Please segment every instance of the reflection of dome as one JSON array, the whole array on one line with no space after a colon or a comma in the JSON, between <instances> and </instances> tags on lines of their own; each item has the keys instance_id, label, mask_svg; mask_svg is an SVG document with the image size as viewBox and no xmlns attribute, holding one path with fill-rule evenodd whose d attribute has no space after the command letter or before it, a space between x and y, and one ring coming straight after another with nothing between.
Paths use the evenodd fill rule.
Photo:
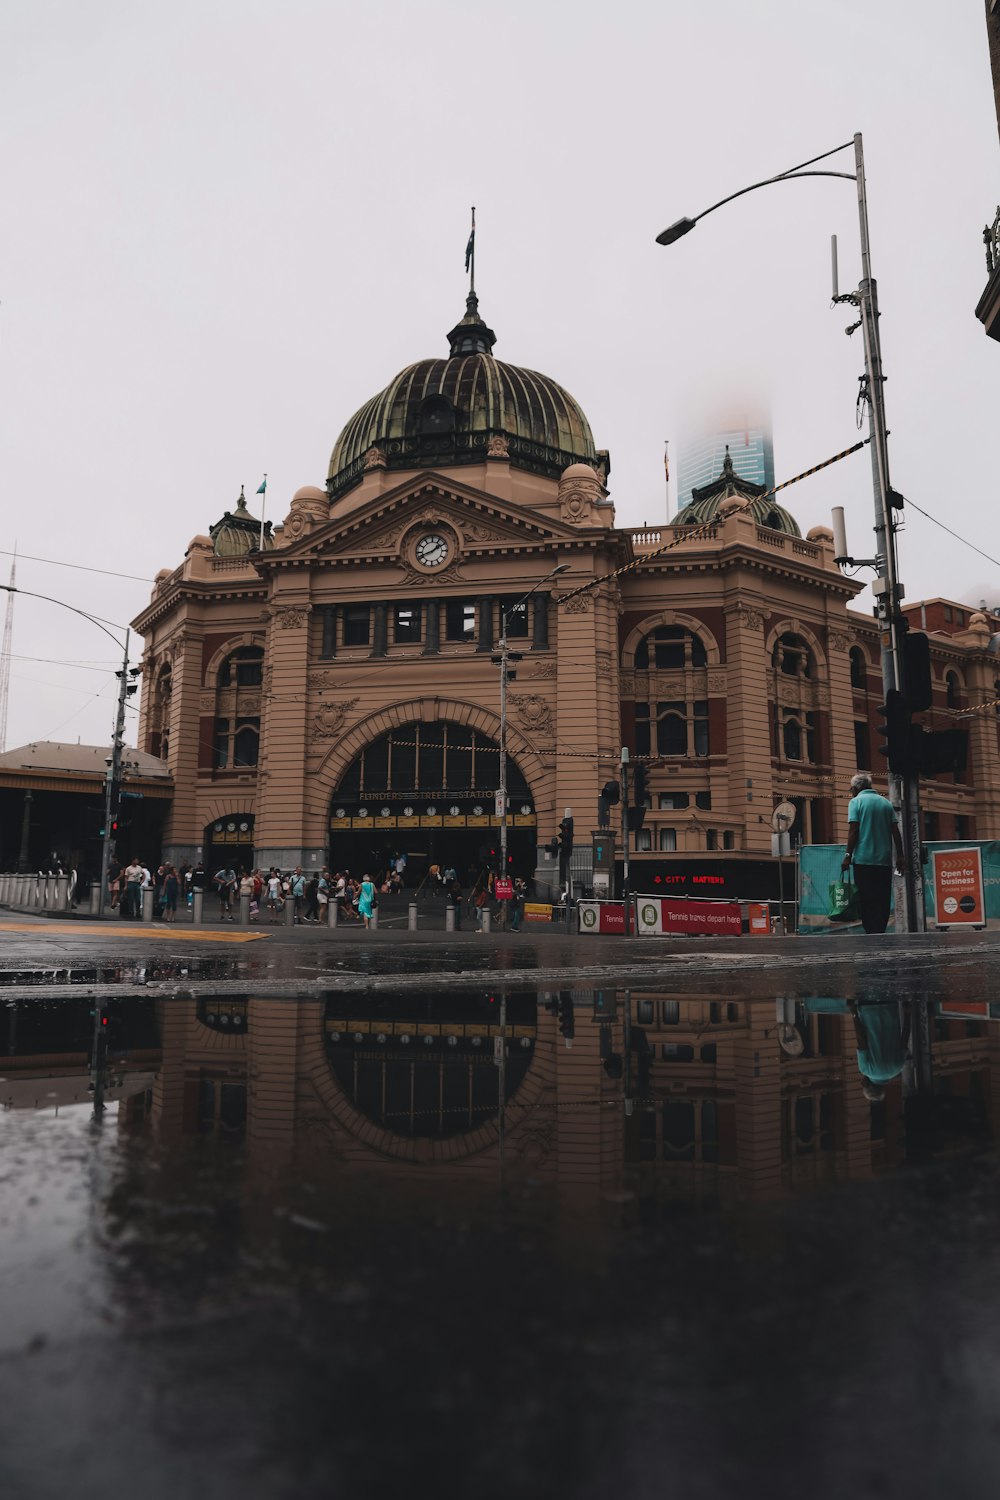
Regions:
<instances>
[{"instance_id":1,"label":"reflection of dome","mask_svg":"<svg viewBox=\"0 0 1000 1500\"><path fill-rule=\"evenodd\" d=\"M215 556L232 558L244 556L261 548L261 524L259 518L253 517L247 507L243 486L241 489L236 511L232 513L227 511L221 519L209 528ZM274 547L270 522L264 522L263 551Z\"/></svg>"},{"instance_id":2,"label":"reflection of dome","mask_svg":"<svg viewBox=\"0 0 1000 1500\"><path fill-rule=\"evenodd\" d=\"M692 490L692 499L674 518L671 524L675 526L705 525L714 521L728 508L724 502L742 499L757 525L797 537L802 536L799 527L789 512L775 502L765 486L755 484L737 475L734 469L727 445L723 469L718 479L706 486Z\"/></svg>"},{"instance_id":3,"label":"reflection of dome","mask_svg":"<svg viewBox=\"0 0 1000 1500\"><path fill-rule=\"evenodd\" d=\"M557 478L575 461L593 465L602 460L606 478L607 456L597 454L588 420L572 396L548 376L497 361L491 353L496 336L480 319L475 293L468 298L466 315L450 334L450 357L420 361L403 370L351 418L338 438L330 462L328 488L331 499L345 492L362 478L369 450L377 450L367 464L395 469L480 462L488 457L509 458L511 465Z\"/></svg>"}]
</instances>

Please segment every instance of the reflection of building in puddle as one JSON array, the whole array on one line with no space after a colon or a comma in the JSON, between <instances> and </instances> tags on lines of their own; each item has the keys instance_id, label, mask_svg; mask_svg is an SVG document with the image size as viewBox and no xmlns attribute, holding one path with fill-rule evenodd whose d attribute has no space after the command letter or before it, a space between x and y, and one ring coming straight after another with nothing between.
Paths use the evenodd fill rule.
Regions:
<instances>
[{"instance_id":1,"label":"reflection of building in puddle","mask_svg":"<svg viewBox=\"0 0 1000 1500\"><path fill-rule=\"evenodd\" d=\"M585 1010L573 1036L572 997L566 992L540 1004L534 994L513 993L506 997L502 1113L499 1056L502 997L474 991L429 999L419 995L292 1001L249 997L225 1022L220 1003L170 1000L159 1003L162 1064L153 1089L153 1124L164 1141L204 1135L245 1139L250 1160L317 1171L330 1167L348 1170L424 1169L455 1178L484 1172L494 1181L502 1133L505 1166L510 1172L557 1184L561 1193L620 1194L624 1159L621 1085L602 1064L602 1030Z\"/></svg>"},{"instance_id":2,"label":"reflection of building in puddle","mask_svg":"<svg viewBox=\"0 0 1000 1500\"><path fill-rule=\"evenodd\" d=\"M93 1095L91 1067L94 1040L96 1003L85 994L68 993L56 1000L6 999L0 1007L0 1108L58 1109L89 1103ZM104 1003L105 1100L140 1116L144 1111L160 1058L154 1002L149 998L128 996Z\"/></svg>"},{"instance_id":3,"label":"reflection of building in puddle","mask_svg":"<svg viewBox=\"0 0 1000 1500\"><path fill-rule=\"evenodd\" d=\"M875 1007L867 1028L859 1037L857 1016L847 1001L728 1002L711 995L664 999L661 994L631 993L633 1055L640 1073L636 1091L639 1099L630 1134L630 1155L637 1160L642 1195L705 1202L740 1197L767 1197L830 1181L869 1177L902 1164L908 1156L906 1095L913 1092L907 1008L895 1002ZM972 1133L988 1131L1000 1052L1000 1025L939 1013L931 1022L932 1067L929 1091L935 1114L934 1153L959 1149ZM876 1071L866 1046L876 1048L884 1066L875 1088L861 1067Z\"/></svg>"}]
</instances>

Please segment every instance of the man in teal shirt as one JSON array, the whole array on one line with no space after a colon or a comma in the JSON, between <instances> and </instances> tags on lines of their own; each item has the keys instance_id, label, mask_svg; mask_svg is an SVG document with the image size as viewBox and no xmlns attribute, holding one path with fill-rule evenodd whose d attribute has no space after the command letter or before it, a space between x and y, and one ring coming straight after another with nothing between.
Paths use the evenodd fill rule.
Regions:
<instances>
[{"instance_id":1,"label":"man in teal shirt","mask_svg":"<svg viewBox=\"0 0 1000 1500\"><path fill-rule=\"evenodd\" d=\"M841 868L846 872L853 864L861 910L862 924L866 934L885 933L890 910L893 859L894 851L896 870L903 872L903 847L894 809L890 801L873 790L871 775L861 772L852 779L848 818L849 826L847 848Z\"/></svg>"}]
</instances>

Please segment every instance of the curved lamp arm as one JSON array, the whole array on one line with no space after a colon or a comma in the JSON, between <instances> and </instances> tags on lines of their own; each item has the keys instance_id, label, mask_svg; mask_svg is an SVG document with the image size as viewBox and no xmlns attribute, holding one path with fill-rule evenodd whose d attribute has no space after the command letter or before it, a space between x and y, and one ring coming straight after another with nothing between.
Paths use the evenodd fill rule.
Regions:
<instances>
[{"instance_id":1,"label":"curved lamp arm","mask_svg":"<svg viewBox=\"0 0 1000 1500\"><path fill-rule=\"evenodd\" d=\"M110 631L106 628L106 624L114 624L114 622L102 622L100 618L69 604L62 600L30 591L11 585L0 584L0 590L39 599L59 605L77 614L93 623L112 639L121 650L126 649L125 644Z\"/></svg>"},{"instance_id":2,"label":"curved lamp arm","mask_svg":"<svg viewBox=\"0 0 1000 1500\"><path fill-rule=\"evenodd\" d=\"M715 203L693 218L681 218L659 234L656 238L657 244L670 245L693 229L698 221L737 198L765 186L784 181L812 177L834 177L857 182L856 174L823 170L813 171L804 170L817 162L853 146L852 141L772 177L747 186Z\"/></svg>"}]
</instances>

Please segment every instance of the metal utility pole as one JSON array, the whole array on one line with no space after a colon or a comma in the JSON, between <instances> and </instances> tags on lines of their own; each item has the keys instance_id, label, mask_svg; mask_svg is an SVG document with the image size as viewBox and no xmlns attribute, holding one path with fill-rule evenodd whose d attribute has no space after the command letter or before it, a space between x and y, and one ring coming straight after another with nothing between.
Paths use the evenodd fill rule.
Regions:
<instances>
[{"instance_id":1,"label":"metal utility pole","mask_svg":"<svg viewBox=\"0 0 1000 1500\"><path fill-rule=\"evenodd\" d=\"M905 625L901 610L904 591L898 575L894 509L902 509L903 499L890 485L883 373L880 348L877 284L872 274L862 134L858 132L852 140L786 171L743 188L710 206L694 218L680 218L657 236L657 242L668 246L692 231L700 219L749 192L776 183L815 177L841 178L855 182L858 202L862 274L857 292L839 295L834 251L834 302L849 302L860 310L859 322L848 330L863 329L865 374L863 394L868 403L874 486L876 555L873 563L878 574L873 586L882 633L882 671L885 692L895 688L906 695L905 666L902 644ZM890 795L900 817L905 869L903 903L906 931L923 930L924 916L918 777L910 772L903 778L890 773ZM816 164L853 147L855 170L851 173L813 168Z\"/></svg>"},{"instance_id":2,"label":"metal utility pole","mask_svg":"<svg viewBox=\"0 0 1000 1500\"><path fill-rule=\"evenodd\" d=\"M508 619L524 606L537 589L554 576L569 570L570 564L564 563L556 566L535 584L510 608L500 607L500 636L498 653L491 657L493 664L500 666L499 784L497 799L500 824L501 872L507 877L508 823L507 770L507 708L508 684L517 674L509 669L523 658L521 653L510 650L508 638ZM501 902L502 922L506 926L507 902Z\"/></svg>"},{"instance_id":3,"label":"metal utility pole","mask_svg":"<svg viewBox=\"0 0 1000 1500\"><path fill-rule=\"evenodd\" d=\"M9 692L11 653L12 649L14 593L16 589L16 544L11 567L2 643L0 650L0 753L6 750L6 744Z\"/></svg>"},{"instance_id":4,"label":"metal utility pole","mask_svg":"<svg viewBox=\"0 0 1000 1500\"><path fill-rule=\"evenodd\" d=\"M625 936L630 936L629 893L629 838L628 815L628 780L629 752L628 747L622 745L620 755L621 781L621 823L623 854L623 871L622 888L624 931Z\"/></svg>"},{"instance_id":5,"label":"metal utility pole","mask_svg":"<svg viewBox=\"0 0 1000 1500\"><path fill-rule=\"evenodd\" d=\"M126 629L124 652L122 667L116 674L119 679L119 688L115 728L111 753L106 770L104 818L100 883L101 894L99 910L103 913L108 887L108 875L111 858L116 844L111 825L119 803L123 743L124 739L125 707L131 685L128 663L128 649L129 633Z\"/></svg>"}]
</instances>

